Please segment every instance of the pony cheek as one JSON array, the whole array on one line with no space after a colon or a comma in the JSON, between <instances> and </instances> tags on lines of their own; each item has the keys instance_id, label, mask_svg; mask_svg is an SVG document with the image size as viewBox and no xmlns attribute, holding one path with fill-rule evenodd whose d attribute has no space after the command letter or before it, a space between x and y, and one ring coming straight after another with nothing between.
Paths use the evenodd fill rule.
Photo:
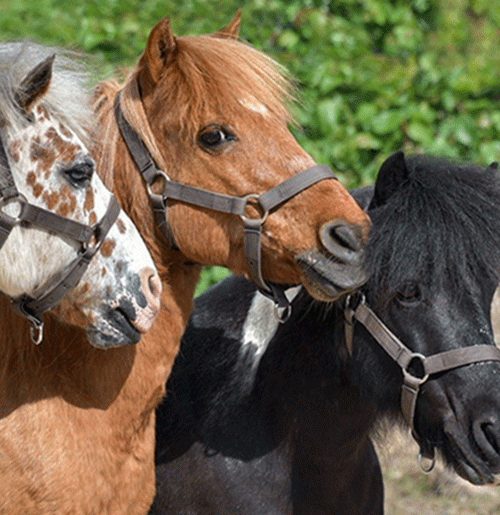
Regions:
<instances>
[{"instance_id":1,"label":"pony cheek","mask_svg":"<svg viewBox=\"0 0 500 515\"><path fill-rule=\"evenodd\" d=\"M72 298L72 295L68 295L51 309L48 313L58 320L64 320L65 325L86 329L92 321L95 315L91 309L82 309L78 307L78 296ZM81 288L85 289L88 285L87 283L83 283Z\"/></svg>"},{"instance_id":2,"label":"pony cheek","mask_svg":"<svg viewBox=\"0 0 500 515\"><path fill-rule=\"evenodd\" d=\"M198 208L178 203L168 207L168 222L170 226L175 244L187 259L196 263L213 264L225 266L236 247L232 234L237 238L240 232L242 239L243 230L237 228L238 223L241 223L238 217L208 211ZM186 220L189 220L189 231L182 230Z\"/></svg>"}]
</instances>

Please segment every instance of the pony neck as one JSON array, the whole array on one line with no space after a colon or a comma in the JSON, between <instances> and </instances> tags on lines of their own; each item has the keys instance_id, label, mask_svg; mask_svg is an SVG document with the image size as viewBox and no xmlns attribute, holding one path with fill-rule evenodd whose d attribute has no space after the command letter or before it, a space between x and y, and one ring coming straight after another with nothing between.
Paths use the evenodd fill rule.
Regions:
<instances>
[{"instance_id":1,"label":"pony neck","mask_svg":"<svg viewBox=\"0 0 500 515\"><path fill-rule=\"evenodd\" d=\"M41 344L37 346L31 341L29 323L14 312L8 300L3 295L0 299L0 330L3 336L0 348L0 387L8 399L2 406L2 410L12 411L21 404L35 402L44 398L61 397L70 404L84 408L96 408L103 409L111 403L119 393L133 362L134 348L110 349L104 351L93 347L89 344L84 330L59 322L48 313L44 315L44 338ZM120 367L114 367L115 358L119 356Z\"/></svg>"}]
</instances>

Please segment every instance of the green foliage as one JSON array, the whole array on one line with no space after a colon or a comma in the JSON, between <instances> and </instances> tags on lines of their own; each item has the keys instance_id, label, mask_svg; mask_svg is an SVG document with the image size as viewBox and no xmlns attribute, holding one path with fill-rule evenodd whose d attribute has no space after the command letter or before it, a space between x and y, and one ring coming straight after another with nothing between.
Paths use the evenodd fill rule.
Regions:
<instances>
[{"instance_id":1,"label":"green foliage","mask_svg":"<svg viewBox=\"0 0 500 515\"><path fill-rule=\"evenodd\" d=\"M175 34L194 34L212 32L225 25L238 8L242 8L241 37L284 64L298 80L300 102L292 108L300 128L292 128L301 145L319 162L330 164L348 188L373 183L381 161L398 148L411 153L424 151L488 165L500 157L500 112L498 78L500 66L500 2L483 0L260 0L213 2L202 0L84 0L70 4L64 0L1 0L0 39L30 38L45 43L68 46L95 55L96 79L132 64L142 52L149 31L162 17L169 16ZM220 272L206 271L202 283L209 285Z\"/></svg>"},{"instance_id":2,"label":"green foliage","mask_svg":"<svg viewBox=\"0 0 500 515\"><path fill-rule=\"evenodd\" d=\"M195 297L202 293L211 286L232 274L228 269L218 266L213 266L211 267L205 267L202 273L194 294Z\"/></svg>"}]
</instances>

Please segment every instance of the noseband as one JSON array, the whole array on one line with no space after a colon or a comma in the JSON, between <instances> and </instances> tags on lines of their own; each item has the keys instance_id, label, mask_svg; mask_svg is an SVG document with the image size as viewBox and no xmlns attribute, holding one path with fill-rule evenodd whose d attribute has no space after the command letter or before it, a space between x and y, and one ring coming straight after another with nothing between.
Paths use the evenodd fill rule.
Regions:
<instances>
[{"instance_id":1,"label":"noseband","mask_svg":"<svg viewBox=\"0 0 500 515\"><path fill-rule=\"evenodd\" d=\"M120 132L135 163L146 183L149 196L152 204L155 221L174 249L178 250L167 217L167 209L168 199L174 200L216 211L240 216L244 226L244 241L245 255L250 275L263 294L274 300L276 317L282 322L286 321L291 313L291 306L284 293L284 289L263 279L261 269L261 239L262 227L270 212L313 184L326 179L336 179L331 169L324 165L316 165L301 172L262 194L251 194L241 197L232 196L213 192L172 181L165 171L159 170L138 134L125 119L120 106L120 92L115 99L115 115ZM155 194L150 187L158 178L163 182L163 190L161 194ZM246 213L246 208L250 205L257 208L260 214L260 218L249 218Z\"/></svg>"},{"instance_id":2,"label":"noseband","mask_svg":"<svg viewBox=\"0 0 500 515\"><path fill-rule=\"evenodd\" d=\"M9 297L15 310L30 321L31 327L30 333L32 341L36 344L40 344L43 338L43 325L42 314L60 301L68 291L72 289L78 283L96 252L97 252L120 213L120 208L114 196L111 196L106 212L99 222L91 226L79 223L29 203L23 195L16 188L11 170L3 144L0 138L0 249L2 248L13 228L18 225L33 225L59 235L67 237L79 243L81 248L77 251L77 257L60 273L38 290L36 299L25 295L14 298ZM5 206L16 205L19 213L15 216L11 216L4 211Z\"/></svg>"},{"instance_id":3,"label":"noseband","mask_svg":"<svg viewBox=\"0 0 500 515\"><path fill-rule=\"evenodd\" d=\"M500 361L500 349L492 345L479 345L470 347L458 348L427 356L413 352L398 339L366 304L365 297L360 295L355 298L349 296L346 301L346 306L344 312L346 322L345 329L347 350L352 354L352 344L353 330L355 321L360 322L383 349L401 368L403 375L403 382L401 396L401 408L403 416L411 431L413 437L420 446L419 462L424 472L430 472L434 466L435 460L435 448L419 436L414 426L415 409L420 388L432 375L480 362L489 361ZM426 469L422 463L422 457L431 460L431 465ZM411 369L421 371L416 375L412 374ZM420 363L420 367L414 366Z\"/></svg>"}]
</instances>

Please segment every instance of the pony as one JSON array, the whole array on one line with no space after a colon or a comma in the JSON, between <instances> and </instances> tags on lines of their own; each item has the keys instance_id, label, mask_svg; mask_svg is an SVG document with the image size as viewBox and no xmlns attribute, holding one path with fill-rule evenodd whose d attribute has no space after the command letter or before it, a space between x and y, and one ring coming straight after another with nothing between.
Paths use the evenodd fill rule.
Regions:
<instances>
[{"instance_id":1,"label":"pony","mask_svg":"<svg viewBox=\"0 0 500 515\"><path fill-rule=\"evenodd\" d=\"M66 295L58 310L59 318L86 328L89 341L100 348L134 343L150 328L159 309L160 281L147 248L127 215L121 211L95 171L95 164L88 150L91 113L88 100L86 105L82 82L84 78L75 61L62 54L57 59L50 49L28 44L2 44L0 48L0 226L0 291L12 299L19 311L41 327L40 314ZM131 246L137 250L133 255L128 251ZM57 283L64 284L56 292ZM72 288L81 277L78 287Z\"/></svg>"},{"instance_id":2,"label":"pony","mask_svg":"<svg viewBox=\"0 0 500 515\"><path fill-rule=\"evenodd\" d=\"M55 471L43 491L51 506L39 502L36 513L58 512L140 514L147 513L155 493L155 408L165 394L165 387L192 305L192 296L203 265L222 265L237 273L252 276L276 304L276 315L283 321L291 312L283 294L283 285L303 284L318 300L332 300L356 288L368 278L360 263L370 220L328 168L317 164L298 144L287 127L290 118L286 104L291 98L290 82L279 64L238 39L239 15L227 27L212 35L174 37L167 18L160 21L150 32L144 52L123 85L112 79L96 85L93 103L99 124L93 150L101 177L137 226L152 255L162 281L161 309L154 325L136 346L105 354L107 375L93 362L99 373L86 381L102 395L103 376L109 403L90 397L89 404L101 406L98 421L91 412L82 423L82 439L67 456L77 479L65 480L65 490L60 489ZM104 435L88 444L88 433ZM30 488L25 484L17 490L27 497Z\"/></svg>"},{"instance_id":3,"label":"pony","mask_svg":"<svg viewBox=\"0 0 500 515\"><path fill-rule=\"evenodd\" d=\"M473 484L498 484L500 469L500 358L493 337L489 312L500 266L500 182L495 164L487 168L425 156L406 157L399 151L382 164L375 185L351 192L373 221L363 261L372 274L364 287L349 299L320 304L300 286L286 292L293 299L291 319L281 325L273 319L271 303L250 283L241 277L230 277L198 297L167 385L167 396L157 410L157 442L156 449L157 495L149 514L298 514L375 515L383 514L383 479L371 435L381 436L402 421L407 409L407 392L416 381L412 416L405 417L422 449L421 464L429 471L436 448L448 465Z\"/></svg>"},{"instance_id":4,"label":"pony","mask_svg":"<svg viewBox=\"0 0 500 515\"><path fill-rule=\"evenodd\" d=\"M78 437L81 421L73 413L98 411L115 397L120 386L107 387L112 378L106 376L106 354L123 346L132 347L151 326L160 308L161 282L148 249L130 219L119 207L114 197L99 178L90 152L93 117L84 73L76 56L32 43L2 43L0 47L0 228L0 325L1 329L0 362L0 474L1 478L0 513L36 512L37 504L52 506L43 494L43 486L54 469L62 477L57 487L63 489L70 470L62 465L62 455L74 447L74 440L61 438L63 434ZM92 401L93 380L100 381L101 407ZM86 435L85 445L92 445L92 435ZM22 489L29 493L28 498L17 494ZM123 362L124 375L129 364Z\"/></svg>"}]
</instances>

